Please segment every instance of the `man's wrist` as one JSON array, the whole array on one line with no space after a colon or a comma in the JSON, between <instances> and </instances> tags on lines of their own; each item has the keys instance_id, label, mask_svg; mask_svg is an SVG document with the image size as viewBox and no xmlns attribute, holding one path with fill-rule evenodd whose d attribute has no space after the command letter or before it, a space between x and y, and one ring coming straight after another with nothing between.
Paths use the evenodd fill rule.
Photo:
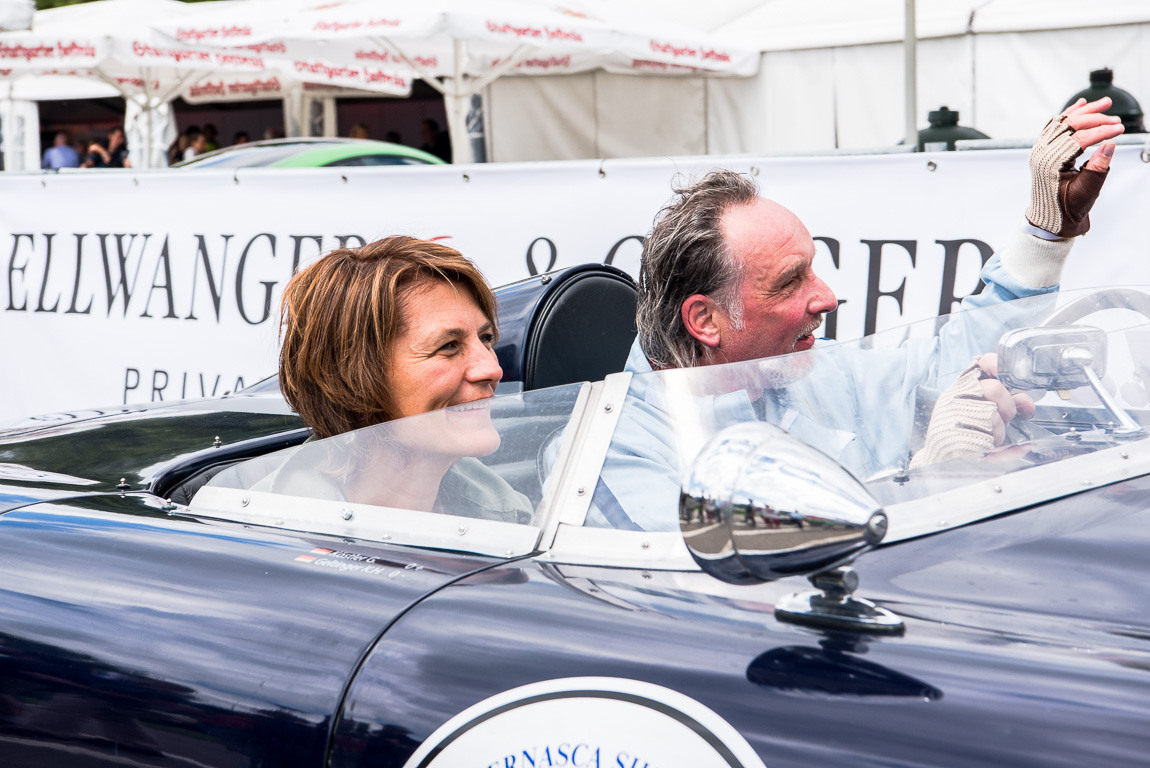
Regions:
<instances>
[{"instance_id":1,"label":"man's wrist","mask_svg":"<svg viewBox=\"0 0 1150 768\"><path fill-rule=\"evenodd\" d=\"M1024 233L1046 240L1056 241L1065 239L1053 233L1034 225L1028 220L1024 218L1024 222L1022 228Z\"/></svg>"}]
</instances>

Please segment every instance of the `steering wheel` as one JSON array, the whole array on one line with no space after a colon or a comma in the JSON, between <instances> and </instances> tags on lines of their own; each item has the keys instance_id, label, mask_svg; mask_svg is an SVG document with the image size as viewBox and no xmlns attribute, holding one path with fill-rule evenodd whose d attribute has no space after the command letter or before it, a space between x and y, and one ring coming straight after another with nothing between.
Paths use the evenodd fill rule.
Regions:
<instances>
[{"instance_id":1,"label":"steering wheel","mask_svg":"<svg viewBox=\"0 0 1150 768\"><path fill-rule=\"evenodd\" d=\"M1132 288L1106 288L1076 299L1054 312L1043 321L1039 327L1045 327L1071 324L1096 312L1108 309L1126 309L1134 311L1150 320L1150 295Z\"/></svg>"}]
</instances>

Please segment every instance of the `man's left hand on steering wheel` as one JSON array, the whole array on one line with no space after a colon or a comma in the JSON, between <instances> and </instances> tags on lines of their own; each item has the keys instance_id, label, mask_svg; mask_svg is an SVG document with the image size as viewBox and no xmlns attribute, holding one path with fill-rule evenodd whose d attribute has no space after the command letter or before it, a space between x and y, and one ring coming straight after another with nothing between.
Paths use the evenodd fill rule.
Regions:
<instances>
[{"instance_id":1,"label":"man's left hand on steering wheel","mask_svg":"<svg viewBox=\"0 0 1150 768\"><path fill-rule=\"evenodd\" d=\"M1037 412L1034 401L1026 394L1011 394L997 379L997 354L990 353L978 357L939 398L933 410L927 432L924 447L913 457L910 466L914 468L949 460L963 455L988 451L1003 444L1006 439L1006 427L1014 418L1029 419Z\"/></svg>"}]
</instances>

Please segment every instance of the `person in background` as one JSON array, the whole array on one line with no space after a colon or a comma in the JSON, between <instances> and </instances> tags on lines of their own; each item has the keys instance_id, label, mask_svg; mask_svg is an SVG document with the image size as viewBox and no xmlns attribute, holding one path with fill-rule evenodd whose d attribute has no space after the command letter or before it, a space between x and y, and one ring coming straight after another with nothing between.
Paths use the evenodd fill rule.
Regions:
<instances>
[{"instance_id":1,"label":"person in background","mask_svg":"<svg viewBox=\"0 0 1150 768\"><path fill-rule=\"evenodd\" d=\"M88 154L81 167L90 168L130 168L131 164L128 155L125 133L122 127L117 126L108 133L106 147L97 142L93 142L88 149Z\"/></svg>"},{"instance_id":2,"label":"person in background","mask_svg":"<svg viewBox=\"0 0 1150 768\"><path fill-rule=\"evenodd\" d=\"M369 139L370 137L368 127L362 123L356 123L351 128L349 132L349 138L356 139Z\"/></svg>"},{"instance_id":3,"label":"person in background","mask_svg":"<svg viewBox=\"0 0 1150 768\"><path fill-rule=\"evenodd\" d=\"M207 135L202 131L189 129L188 136L188 145L183 156L183 160L190 160L207 151Z\"/></svg>"},{"instance_id":4,"label":"person in background","mask_svg":"<svg viewBox=\"0 0 1150 768\"><path fill-rule=\"evenodd\" d=\"M237 146L251 142L250 135L245 131L239 131L234 136L232 146Z\"/></svg>"},{"instance_id":5,"label":"person in background","mask_svg":"<svg viewBox=\"0 0 1150 768\"><path fill-rule=\"evenodd\" d=\"M182 161L189 144L188 136L187 132L181 132L168 148L168 165L170 166Z\"/></svg>"},{"instance_id":6,"label":"person in background","mask_svg":"<svg viewBox=\"0 0 1150 768\"><path fill-rule=\"evenodd\" d=\"M41 165L42 169L57 170L61 168L75 168L80 166L80 157L70 144L70 137L67 131L62 130L55 134L53 146L46 150L43 156Z\"/></svg>"},{"instance_id":7,"label":"person in background","mask_svg":"<svg viewBox=\"0 0 1150 768\"><path fill-rule=\"evenodd\" d=\"M386 133L384 137L384 141L395 144L403 144L400 134L396 131L393 130Z\"/></svg>"},{"instance_id":8,"label":"person in background","mask_svg":"<svg viewBox=\"0 0 1150 768\"><path fill-rule=\"evenodd\" d=\"M451 149L449 137L445 131L440 131L438 123L433 119L427 118L421 124L421 134L422 144L419 149L434 155L447 162L451 162Z\"/></svg>"},{"instance_id":9,"label":"person in background","mask_svg":"<svg viewBox=\"0 0 1150 768\"><path fill-rule=\"evenodd\" d=\"M218 135L216 127L211 123L206 123L203 128L203 132L205 137L206 143L204 151L209 152L219 149L219 145L217 141Z\"/></svg>"}]
</instances>

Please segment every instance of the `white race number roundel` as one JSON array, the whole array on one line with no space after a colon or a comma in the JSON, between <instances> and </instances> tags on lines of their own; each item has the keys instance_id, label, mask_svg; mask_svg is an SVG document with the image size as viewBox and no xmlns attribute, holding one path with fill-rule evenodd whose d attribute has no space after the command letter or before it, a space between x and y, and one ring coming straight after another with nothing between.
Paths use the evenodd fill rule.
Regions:
<instances>
[{"instance_id":1,"label":"white race number roundel","mask_svg":"<svg viewBox=\"0 0 1150 768\"><path fill-rule=\"evenodd\" d=\"M621 678L583 677L545 681L506 691L468 708L437 729L408 761L405 768L667 768L687 765L697 768L765 768L743 737L722 718L695 700L661 686Z\"/></svg>"}]
</instances>

